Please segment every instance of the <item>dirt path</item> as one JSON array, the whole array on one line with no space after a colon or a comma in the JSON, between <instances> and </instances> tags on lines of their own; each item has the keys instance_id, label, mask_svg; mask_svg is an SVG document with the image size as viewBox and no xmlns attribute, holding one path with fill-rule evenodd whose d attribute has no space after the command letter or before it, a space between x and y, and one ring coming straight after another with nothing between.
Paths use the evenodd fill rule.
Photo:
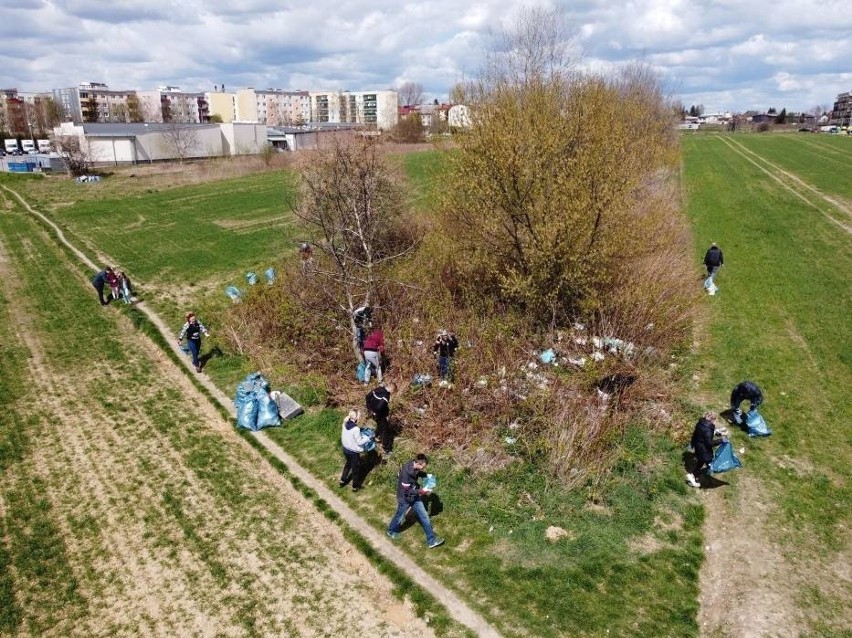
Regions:
<instances>
[{"instance_id":1,"label":"dirt path","mask_svg":"<svg viewBox=\"0 0 852 638\"><path fill-rule=\"evenodd\" d=\"M77 468L78 489L53 494L59 510L72 509L82 494L94 495L96 516L107 529L99 546L73 548L83 561L101 555L110 565L100 565L106 572L125 564L131 571L116 585L115 597L132 593L133 613L112 601L100 611L108 616L111 608L114 623L128 622L127 614L158 634L201 633L228 626L223 618L234 616L234 609L223 610L221 617L207 619L201 627L187 626L185 619L205 618L199 605L206 609L214 603L199 592L220 592L215 580L201 578L205 570L192 555L168 557L127 530L127 522L115 518L111 504L132 499L141 504L155 501L164 476L181 487L180 504L205 519L205 530L240 528L231 520L245 514L253 521L245 530L256 541L246 546L234 537L215 542L204 537L204 548L215 547L229 569L253 585L250 600L266 607L272 633L292 635L334 635L364 633L372 636L433 635L426 624L392 597L390 583L342 537L341 530L326 519L266 462L258 462L257 454L218 413L187 377L194 376L229 412L233 402L203 375L197 375L175 345L175 337L154 311L141 302L136 307L154 323L186 367L186 375L140 334L126 330L127 352L149 352L164 388L179 388L180 396L201 412L203 428L216 433L237 458L230 461L252 475L257 484L271 487L277 497L259 496L264 512L225 506L206 491L186 465L178 450L191 443L164 435L148 439L133 434L157 429L143 411L133 410L134 427L117 430L95 416L63 419L63 433L44 448L38 471L47 478L70 466ZM498 636L498 632L459 598L420 567L262 433L255 434L260 443L287 466L294 475L317 494L381 554L433 594L456 620L482 636ZM64 389L53 398L51 408L65 414L88 414L86 405L72 411L67 406L90 393L92 379L69 378L47 365L36 336L21 334L33 356L33 379L45 379L45 395L53 386ZM26 210L53 228L57 238L93 271L99 267L67 240L61 230L14 191L2 185ZM268 542L277 547L292 545L311 558L280 566L272 552L263 552ZM141 455L157 467L144 470L160 478L149 483L127 473ZM297 533L279 531L268 509L280 509L280 515L290 521L299 521ZM162 508L153 507L148 515L165 519ZM15 325L29 325L28 317L18 314ZM106 384L116 371L101 370ZM149 401L161 400L161 394L153 389ZM363 602L379 613L362 613ZM359 592L354 612L350 591ZM307 618L307 630L294 629ZM108 256L98 255L103 263L110 262ZM24 304L12 303L22 313ZM7 294L20 294L11 286Z\"/></svg>"}]
</instances>

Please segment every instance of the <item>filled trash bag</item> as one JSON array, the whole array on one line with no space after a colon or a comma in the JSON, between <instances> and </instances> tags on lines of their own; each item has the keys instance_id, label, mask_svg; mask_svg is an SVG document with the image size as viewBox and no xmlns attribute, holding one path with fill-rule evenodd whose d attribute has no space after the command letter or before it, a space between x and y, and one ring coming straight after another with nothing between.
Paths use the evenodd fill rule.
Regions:
<instances>
[{"instance_id":1,"label":"filled trash bag","mask_svg":"<svg viewBox=\"0 0 852 638\"><path fill-rule=\"evenodd\" d=\"M362 360L358 364L356 368L356 377L358 380L363 382L365 378L366 369L367 363Z\"/></svg>"},{"instance_id":2,"label":"filled trash bag","mask_svg":"<svg viewBox=\"0 0 852 638\"><path fill-rule=\"evenodd\" d=\"M551 348L542 352L539 356L540 361L545 364L549 364L554 362L556 358L556 352Z\"/></svg>"},{"instance_id":3,"label":"filled trash bag","mask_svg":"<svg viewBox=\"0 0 852 638\"><path fill-rule=\"evenodd\" d=\"M437 485L437 481L436 477L432 474L427 474L423 482L422 487L423 490L434 491Z\"/></svg>"},{"instance_id":4,"label":"filled trash bag","mask_svg":"<svg viewBox=\"0 0 852 638\"><path fill-rule=\"evenodd\" d=\"M276 275L274 267L269 267L264 274L268 285L272 285L274 283Z\"/></svg>"},{"instance_id":5,"label":"filled trash bag","mask_svg":"<svg viewBox=\"0 0 852 638\"><path fill-rule=\"evenodd\" d=\"M375 450L376 446L375 435L375 430L370 428L360 428L360 433L364 441L362 444L364 451L369 452Z\"/></svg>"},{"instance_id":6,"label":"filled trash bag","mask_svg":"<svg viewBox=\"0 0 852 638\"><path fill-rule=\"evenodd\" d=\"M708 295L714 296L718 290L718 288L715 283L713 277L707 277L704 282L704 288Z\"/></svg>"},{"instance_id":7,"label":"filled trash bag","mask_svg":"<svg viewBox=\"0 0 852 638\"><path fill-rule=\"evenodd\" d=\"M710 464L710 473L721 473L742 467L741 461L734 455L733 447L729 441L724 441L716 449L713 461Z\"/></svg>"},{"instance_id":8,"label":"filled trash bag","mask_svg":"<svg viewBox=\"0 0 852 638\"><path fill-rule=\"evenodd\" d=\"M748 433L748 436L753 437L771 436L772 432L759 412L755 407L749 410L746 416L746 425Z\"/></svg>"},{"instance_id":9,"label":"filled trash bag","mask_svg":"<svg viewBox=\"0 0 852 638\"><path fill-rule=\"evenodd\" d=\"M256 393L258 408L255 429L261 429L265 427L281 426L281 420L277 404L266 391Z\"/></svg>"},{"instance_id":10,"label":"filled trash bag","mask_svg":"<svg viewBox=\"0 0 852 638\"><path fill-rule=\"evenodd\" d=\"M249 285L253 285L257 284L258 280L258 278L257 273L249 271L251 272L247 272L245 276L247 281Z\"/></svg>"},{"instance_id":11,"label":"filled trash bag","mask_svg":"<svg viewBox=\"0 0 852 638\"><path fill-rule=\"evenodd\" d=\"M237 406L237 425L239 428L251 430L253 431L257 429L256 427L258 411L258 402L253 398L248 398L241 404Z\"/></svg>"},{"instance_id":12,"label":"filled trash bag","mask_svg":"<svg viewBox=\"0 0 852 638\"><path fill-rule=\"evenodd\" d=\"M242 293L236 286L230 285L225 290L225 294L235 303L241 302Z\"/></svg>"}]
</instances>

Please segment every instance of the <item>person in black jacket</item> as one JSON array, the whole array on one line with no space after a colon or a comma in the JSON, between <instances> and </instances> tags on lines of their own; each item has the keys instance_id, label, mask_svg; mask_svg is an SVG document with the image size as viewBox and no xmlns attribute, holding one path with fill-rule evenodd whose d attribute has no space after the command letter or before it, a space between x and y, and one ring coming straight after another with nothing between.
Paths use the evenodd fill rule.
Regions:
<instances>
[{"instance_id":1,"label":"person in black jacket","mask_svg":"<svg viewBox=\"0 0 852 638\"><path fill-rule=\"evenodd\" d=\"M421 488L418 480L425 475L424 469L428 466L428 457L424 454L418 454L415 458L409 461L402 466L399 472L397 484L397 500L398 506L386 530L387 536L394 540L399 539L402 525L408 511L411 510L423 528L426 538L427 545L430 549L438 547L444 544L444 539L437 536L434 531L427 511L423 502L422 497L429 494L428 490Z\"/></svg>"},{"instance_id":2,"label":"person in black jacket","mask_svg":"<svg viewBox=\"0 0 852 638\"><path fill-rule=\"evenodd\" d=\"M187 346L189 347L192 357L192 361L196 371L200 373L202 371L199 358L201 346L201 335L210 336L207 328L199 321L194 313L191 312L186 314L186 321L182 328L178 337L179 348L185 335L187 339Z\"/></svg>"},{"instance_id":3,"label":"person in black jacket","mask_svg":"<svg viewBox=\"0 0 852 638\"><path fill-rule=\"evenodd\" d=\"M441 328L438 333L432 348L433 353L437 355L439 374L443 381L450 382L452 375L452 361L455 353L458 348L458 342L456 336Z\"/></svg>"},{"instance_id":4,"label":"person in black jacket","mask_svg":"<svg viewBox=\"0 0 852 638\"><path fill-rule=\"evenodd\" d=\"M704 258L704 264L707 270L708 277L714 279L717 272L724 264L723 253L716 243L714 242L707 251Z\"/></svg>"},{"instance_id":5,"label":"person in black jacket","mask_svg":"<svg viewBox=\"0 0 852 638\"><path fill-rule=\"evenodd\" d=\"M113 297L110 296L105 300L103 295L104 289L110 277L113 273L113 269L110 267L106 267L105 269L97 273L91 280L93 286L97 291L100 303L103 306L108 305Z\"/></svg>"},{"instance_id":6,"label":"person in black jacket","mask_svg":"<svg viewBox=\"0 0 852 638\"><path fill-rule=\"evenodd\" d=\"M746 399L750 401L750 405L749 410L756 409L762 404L763 398L761 390L754 382L748 381L744 381L737 385L733 390L731 396L731 402L732 418L737 425L742 425L742 411L739 405Z\"/></svg>"},{"instance_id":7,"label":"person in black jacket","mask_svg":"<svg viewBox=\"0 0 852 638\"><path fill-rule=\"evenodd\" d=\"M713 437L717 433L715 422L717 415L712 412L705 412L696 425L690 442L695 455L694 469L686 475L686 480L689 485L696 488L701 487L700 478L706 474L714 457L713 448L727 439L723 436L720 440Z\"/></svg>"},{"instance_id":8,"label":"person in black jacket","mask_svg":"<svg viewBox=\"0 0 852 638\"><path fill-rule=\"evenodd\" d=\"M394 383L389 383L384 386L378 386L367 394L365 401L368 412L374 419L376 423L376 441L381 440L382 449L385 456L391 455L395 433L389 422L390 406L391 395L396 391L396 387Z\"/></svg>"}]
</instances>

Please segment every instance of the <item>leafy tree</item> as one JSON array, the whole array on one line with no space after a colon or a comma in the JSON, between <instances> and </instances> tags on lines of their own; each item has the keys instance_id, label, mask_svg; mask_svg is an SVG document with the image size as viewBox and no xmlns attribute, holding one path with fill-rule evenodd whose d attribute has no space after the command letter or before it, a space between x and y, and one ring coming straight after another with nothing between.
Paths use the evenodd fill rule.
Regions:
<instances>
[{"instance_id":1,"label":"leafy tree","mask_svg":"<svg viewBox=\"0 0 852 638\"><path fill-rule=\"evenodd\" d=\"M653 251L660 240L648 235L657 219L645 210L662 196L659 179L678 157L671 107L662 97L658 80L643 67L630 67L614 79L574 73L566 66L563 32L554 13L538 9L523 15L518 30L508 35L506 46L491 59L478 91L482 97L472 105L473 127L457 136L458 151L448 156L450 164L446 203L459 253L466 256L467 277L476 293L504 299L522 309L536 322L554 327L580 314L600 314L615 281L625 278L625 264Z\"/></svg>"},{"instance_id":2,"label":"leafy tree","mask_svg":"<svg viewBox=\"0 0 852 638\"><path fill-rule=\"evenodd\" d=\"M353 311L364 303L370 303L375 296L382 273L390 263L404 255L413 247L414 241L397 232L405 212L404 196L398 185L398 179L380 157L375 141L370 138L335 137L328 145L304 154L300 168L298 186L287 191L299 194L288 201L296 216L304 222L315 239L312 243L314 264L309 276L319 279L312 288L323 291L328 306L347 316L351 332L353 353L356 359L361 359L357 345Z\"/></svg>"},{"instance_id":3,"label":"leafy tree","mask_svg":"<svg viewBox=\"0 0 852 638\"><path fill-rule=\"evenodd\" d=\"M223 123L223 117L219 114L217 113L213 113L209 118L209 123Z\"/></svg>"},{"instance_id":4,"label":"leafy tree","mask_svg":"<svg viewBox=\"0 0 852 638\"><path fill-rule=\"evenodd\" d=\"M424 141L425 137L423 124L421 115L418 113L412 113L404 117L400 118L393 131L393 138L399 142L406 143L416 143Z\"/></svg>"}]
</instances>

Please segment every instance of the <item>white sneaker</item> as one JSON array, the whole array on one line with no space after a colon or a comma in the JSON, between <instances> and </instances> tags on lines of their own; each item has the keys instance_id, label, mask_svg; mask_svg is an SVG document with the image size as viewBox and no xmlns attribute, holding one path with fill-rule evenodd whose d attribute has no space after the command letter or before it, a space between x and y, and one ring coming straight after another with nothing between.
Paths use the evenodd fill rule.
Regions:
<instances>
[{"instance_id":1,"label":"white sneaker","mask_svg":"<svg viewBox=\"0 0 852 638\"><path fill-rule=\"evenodd\" d=\"M686 476L686 482L692 487L696 488L700 488L701 484L697 481L695 477L692 473L688 473Z\"/></svg>"}]
</instances>

